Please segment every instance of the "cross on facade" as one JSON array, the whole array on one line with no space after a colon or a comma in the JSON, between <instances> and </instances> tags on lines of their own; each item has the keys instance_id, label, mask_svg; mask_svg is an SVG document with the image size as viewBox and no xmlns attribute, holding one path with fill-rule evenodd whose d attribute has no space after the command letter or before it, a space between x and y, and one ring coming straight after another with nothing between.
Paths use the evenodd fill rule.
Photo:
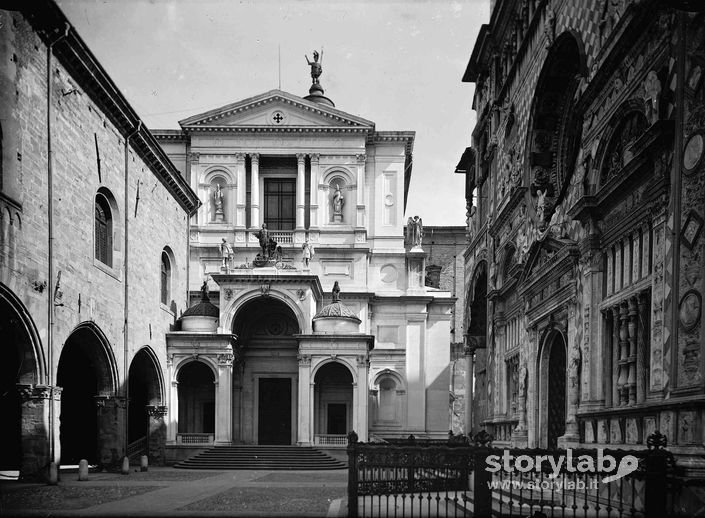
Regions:
<instances>
[{"instance_id":1,"label":"cross on facade","mask_svg":"<svg viewBox=\"0 0 705 518\"><path fill-rule=\"evenodd\" d=\"M277 112L276 112L273 117L273 119L278 125L284 118L281 113Z\"/></svg>"}]
</instances>

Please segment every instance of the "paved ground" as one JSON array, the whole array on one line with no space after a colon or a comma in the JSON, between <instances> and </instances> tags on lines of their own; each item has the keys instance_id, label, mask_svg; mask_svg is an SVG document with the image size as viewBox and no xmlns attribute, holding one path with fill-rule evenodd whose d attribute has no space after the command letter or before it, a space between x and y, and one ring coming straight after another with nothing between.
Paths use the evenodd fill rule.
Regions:
<instances>
[{"instance_id":1,"label":"paved ground","mask_svg":"<svg viewBox=\"0 0 705 518\"><path fill-rule=\"evenodd\" d=\"M0 481L0 516L174 516L184 518L190 516L314 516L325 517L346 516L347 471L230 471L186 470L151 467L148 472L133 471L128 475L113 473L91 473L88 481L78 482L76 473L62 473L60 484L56 486Z\"/></svg>"}]
</instances>

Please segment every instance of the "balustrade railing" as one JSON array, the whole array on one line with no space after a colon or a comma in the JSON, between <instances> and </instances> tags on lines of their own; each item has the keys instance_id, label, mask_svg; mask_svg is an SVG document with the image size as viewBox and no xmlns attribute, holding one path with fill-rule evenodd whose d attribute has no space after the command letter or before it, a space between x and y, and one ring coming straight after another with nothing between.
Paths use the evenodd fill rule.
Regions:
<instances>
[{"instance_id":1,"label":"balustrade railing","mask_svg":"<svg viewBox=\"0 0 705 518\"><path fill-rule=\"evenodd\" d=\"M348 438L347 435L327 434L315 434L314 437L314 444L324 446L347 446L348 442Z\"/></svg>"},{"instance_id":2,"label":"balustrade railing","mask_svg":"<svg viewBox=\"0 0 705 518\"><path fill-rule=\"evenodd\" d=\"M269 234L270 238L277 242L278 245L288 245L293 244L293 237L294 231L270 231Z\"/></svg>"},{"instance_id":3,"label":"balustrade railing","mask_svg":"<svg viewBox=\"0 0 705 518\"><path fill-rule=\"evenodd\" d=\"M467 437L454 437L445 445L422 445L411 442L402 445L359 443L353 431L348 438L349 475L348 480L348 513L349 517L412 516L442 517L537 516L610 516L651 517L676 516L676 497L679 487L676 481L674 457L665 449L666 438L657 432L648 438L648 449L636 451L589 449L572 450L504 449L491 446L492 437L483 431L476 435L471 445Z\"/></svg>"},{"instance_id":4,"label":"balustrade railing","mask_svg":"<svg viewBox=\"0 0 705 518\"><path fill-rule=\"evenodd\" d=\"M177 444L212 444L214 440L214 434L204 433L179 433L176 437Z\"/></svg>"}]
</instances>

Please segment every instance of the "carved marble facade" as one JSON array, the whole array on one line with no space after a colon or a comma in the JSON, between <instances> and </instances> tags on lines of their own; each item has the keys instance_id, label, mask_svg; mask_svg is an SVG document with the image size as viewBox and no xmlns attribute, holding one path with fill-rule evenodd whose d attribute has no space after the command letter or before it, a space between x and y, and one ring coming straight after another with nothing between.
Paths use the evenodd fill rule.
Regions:
<instances>
[{"instance_id":1,"label":"carved marble facade","mask_svg":"<svg viewBox=\"0 0 705 518\"><path fill-rule=\"evenodd\" d=\"M488 427L500 443L533 446L584 445L617 447L643 444L648 433L659 428L678 454L703 454L703 335L702 302L705 242L701 234L705 209L705 174L702 136L705 131L705 91L701 77L705 63L704 16L651 1L604 2L550 1L497 2L492 24L482 27L463 80L475 84L474 108L478 115L471 152L466 151L458 167L466 174L470 247L466 255L467 327L471 340L486 357L486 365L476 380L486 383L485 391L475 391L483 410L474 428ZM486 271L487 302L474 298L479 272ZM526 400L517 389L520 367L526 367Z\"/></svg>"}]
</instances>

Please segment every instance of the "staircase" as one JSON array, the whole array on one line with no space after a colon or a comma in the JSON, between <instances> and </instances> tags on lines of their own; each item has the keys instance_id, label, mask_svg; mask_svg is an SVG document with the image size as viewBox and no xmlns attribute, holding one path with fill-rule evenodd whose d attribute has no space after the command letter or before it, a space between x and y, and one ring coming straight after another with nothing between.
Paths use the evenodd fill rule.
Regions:
<instances>
[{"instance_id":1,"label":"staircase","mask_svg":"<svg viewBox=\"0 0 705 518\"><path fill-rule=\"evenodd\" d=\"M219 446L211 448L174 465L175 468L192 469L252 470L331 470L347 468L347 463L335 459L311 447L287 446L245 445Z\"/></svg>"}]
</instances>

